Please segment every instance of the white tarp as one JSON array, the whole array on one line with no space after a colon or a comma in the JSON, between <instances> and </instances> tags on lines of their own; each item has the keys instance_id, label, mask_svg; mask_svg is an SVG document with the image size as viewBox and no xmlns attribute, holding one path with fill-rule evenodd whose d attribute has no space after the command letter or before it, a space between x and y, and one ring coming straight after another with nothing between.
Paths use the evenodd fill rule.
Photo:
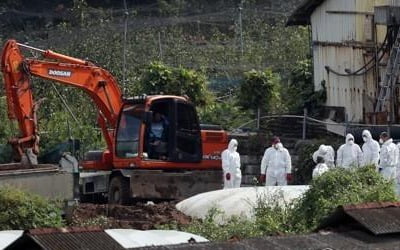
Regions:
<instances>
[{"instance_id":1,"label":"white tarp","mask_svg":"<svg viewBox=\"0 0 400 250\"><path fill-rule=\"evenodd\" d=\"M23 232L23 230L8 230L4 231L0 231L0 249L4 249L20 237L22 236Z\"/></svg>"},{"instance_id":2,"label":"white tarp","mask_svg":"<svg viewBox=\"0 0 400 250\"><path fill-rule=\"evenodd\" d=\"M189 216L196 218L204 219L211 209L216 209L222 212L222 214L216 214L216 221L221 223L233 216L241 216L251 219L253 215L253 209L256 205L258 200L265 200L265 202L276 202L280 205L288 204L294 199L301 197L302 194L309 189L309 186L304 186L290 185L288 186L278 186L256 187L246 187L213 191L199 194L179 202L176 206L178 210Z\"/></svg>"},{"instance_id":3,"label":"white tarp","mask_svg":"<svg viewBox=\"0 0 400 250\"><path fill-rule=\"evenodd\" d=\"M148 230L146 231L130 229L109 229L104 231L109 235L121 245L125 248L129 248L151 246L169 245L176 244L189 243L189 241L202 242L207 242L208 240L200 236L189 233L171 230Z\"/></svg>"}]
</instances>

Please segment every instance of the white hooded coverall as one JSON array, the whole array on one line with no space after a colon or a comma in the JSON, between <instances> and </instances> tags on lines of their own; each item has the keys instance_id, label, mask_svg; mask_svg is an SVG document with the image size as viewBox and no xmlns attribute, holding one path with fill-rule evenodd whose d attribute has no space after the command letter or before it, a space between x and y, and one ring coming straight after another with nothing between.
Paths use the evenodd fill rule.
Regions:
<instances>
[{"instance_id":1,"label":"white hooded coverall","mask_svg":"<svg viewBox=\"0 0 400 250\"><path fill-rule=\"evenodd\" d=\"M319 155L321 157L323 158L326 165L330 168L331 168L335 167L334 160L335 156L335 152L332 146L322 144L317 151L314 152L312 157L314 162L317 163L317 159Z\"/></svg>"},{"instance_id":2,"label":"white hooded coverall","mask_svg":"<svg viewBox=\"0 0 400 250\"><path fill-rule=\"evenodd\" d=\"M223 175L224 181L224 189L232 188L236 188L240 187L242 176L240 166L241 166L240 161L240 156L238 152L237 151L237 147L238 143L236 139L232 139L229 143L228 145L228 149L227 149L223 151L221 156L222 160ZM230 180L227 179L227 173L231 174L230 175Z\"/></svg>"},{"instance_id":3,"label":"white hooded coverall","mask_svg":"<svg viewBox=\"0 0 400 250\"><path fill-rule=\"evenodd\" d=\"M353 166L358 167L361 165L362 157L362 153L361 149L358 145L354 143L354 138L352 134L347 134L346 137L346 143L340 146L337 152L337 161L336 166L345 168L349 168Z\"/></svg>"},{"instance_id":4,"label":"white hooded coverall","mask_svg":"<svg viewBox=\"0 0 400 250\"><path fill-rule=\"evenodd\" d=\"M380 153L380 159L379 168L381 169L381 173L384 178L388 180L392 180L396 178L396 169L398 161L399 155L399 151L398 147L394 144L392 139L387 139L382 145Z\"/></svg>"},{"instance_id":5,"label":"white hooded coverall","mask_svg":"<svg viewBox=\"0 0 400 250\"><path fill-rule=\"evenodd\" d=\"M315 178L320 176L324 173L328 171L329 171L329 166L328 168L327 164L323 163L318 163L320 164L317 164L313 170L312 174L312 178L315 179Z\"/></svg>"},{"instance_id":6,"label":"white hooded coverall","mask_svg":"<svg viewBox=\"0 0 400 250\"><path fill-rule=\"evenodd\" d=\"M275 186L276 184L279 186L283 185L287 185L287 174L291 174L291 158L289 153L287 149L283 147L282 143L277 143L276 148L273 146L266 149L261 163L261 174L265 174L266 178L265 185L268 186Z\"/></svg>"},{"instance_id":7,"label":"white hooded coverall","mask_svg":"<svg viewBox=\"0 0 400 250\"><path fill-rule=\"evenodd\" d=\"M363 166L370 165L374 165L378 168L379 158L380 146L378 142L372 138L372 136L369 130L364 130L362 133L364 143L362 147L363 155L363 159L362 164Z\"/></svg>"}]
</instances>

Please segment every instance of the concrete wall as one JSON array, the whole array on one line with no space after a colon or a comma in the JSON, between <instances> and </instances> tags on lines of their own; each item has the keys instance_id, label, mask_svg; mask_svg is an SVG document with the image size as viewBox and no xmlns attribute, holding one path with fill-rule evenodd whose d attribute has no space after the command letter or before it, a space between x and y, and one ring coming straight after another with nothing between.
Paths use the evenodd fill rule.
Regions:
<instances>
[{"instance_id":1,"label":"concrete wall","mask_svg":"<svg viewBox=\"0 0 400 250\"><path fill-rule=\"evenodd\" d=\"M33 193L43 196L50 199L73 200L73 193L74 189L73 174L62 171L55 168L56 169L38 170L32 170L10 171L6 174L4 171L0 172L0 186L10 186L14 187Z\"/></svg>"}]
</instances>

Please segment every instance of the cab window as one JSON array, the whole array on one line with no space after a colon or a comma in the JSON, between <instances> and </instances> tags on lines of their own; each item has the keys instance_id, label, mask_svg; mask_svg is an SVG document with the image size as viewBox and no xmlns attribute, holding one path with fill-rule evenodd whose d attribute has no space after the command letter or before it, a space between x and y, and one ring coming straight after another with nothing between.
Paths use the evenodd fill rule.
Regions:
<instances>
[{"instance_id":1,"label":"cab window","mask_svg":"<svg viewBox=\"0 0 400 250\"><path fill-rule=\"evenodd\" d=\"M139 140L140 126L142 122L142 119L144 107L142 104L137 104L135 105L125 105L122 110L118 126L116 141L116 155L121 158L130 158L138 156Z\"/></svg>"}]
</instances>

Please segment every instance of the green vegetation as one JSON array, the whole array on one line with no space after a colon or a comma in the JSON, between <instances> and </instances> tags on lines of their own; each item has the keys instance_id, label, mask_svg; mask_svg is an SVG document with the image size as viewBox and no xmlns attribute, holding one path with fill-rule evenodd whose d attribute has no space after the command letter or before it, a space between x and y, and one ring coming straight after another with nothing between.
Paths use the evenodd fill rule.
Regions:
<instances>
[{"instance_id":1,"label":"green vegetation","mask_svg":"<svg viewBox=\"0 0 400 250\"><path fill-rule=\"evenodd\" d=\"M43 227L60 227L64 225L61 215L61 210L57 203L48 200L37 195L33 194L9 187L2 187L0 190L0 230L22 230Z\"/></svg>"},{"instance_id":2,"label":"green vegetation","mask_svg":"<svg viewBox=\"0 0 400 250\"><path fill-rule=\"evenodd\" d=\"M363 203L363 202L396 201L396 196L393 187L393 183L385 180L375 171L374 167L365 167L356 169L346 170L338 168L325 173L311 182L310 189L299 199L294 201L290 204L279 204L280 199L279 194L272 197L259 197L258 201L254 209L254 220L247 220L243 218L234 217L228 220L223 224L218 224L215 219L219 212L215 209L211 210L205 219L196 221L188 226L170 225L164 225L163 228L177 228L181 230L201 235L211 240L227 240L232 237L245 238L266 235L271 235L297 233L307 233L311 232L340 205Z\"/></svg>"},{"instance_id":3,"label":"green vegetation","mask_svg":"<svg viewBox=\"0 0 400 250\"><path fill-rule=\"evenodd\" d=\"M331 170L325 173L319 178L317 178L311 182L311 187L294 207L292 220L294 223L293 227L297 230L313 230L339 205L354 204L366 202L389 201L396 201L396 195L394 191L394 184L383 179L381 175L377 173L374 166L345 170L338 168Z\"/></svg>"},{"instance_id":4,"label":"green vegetation","mask_svg":"<svg viewBox=\"0 0 400 250\"><path fill-rule=\"evenodd\" d=\"M262 112L268 113L267 112L271 111L271 105L279 102L279 93L280 79L278 74L274 73L270 68L264 71L258 71L252 70L245 73L245 77L243 81L240 86L239 94L238 95L239 103L244 109L248 109L253 110L257 113L258 108Z\"/></svg>"},{"instance_id":5,"label":"green vegetation","mask_svg":"<svg viewBox=\"0 0 400 250\"><path fill-rule=\"evenodd\" d=\"M177 68L169 67L161 63L153 62L145 70L142 75L139 83L140 93L153 94L168 94L182 96L188 96L192 102L198 106L204 106L207 102L207 98L210 94L206 88L206 77L202 74L193 70L186 69L182 67Z\"/></svg>"},{"instance_id":6,"label":"green vegetation","mask_svg":"<svg viewBox=\"0 0 400 250\"><path fill-rule=\"evenodd\" d=\"M327 137L323 139L305 140L300 140L296 142L295 147L296 154L298 155L298 159L295 171L294 172L294 184L306 184L310 183L313 170L316 164L313 160L312 156L314 152L318 150L318 149L321 144L330 145L335 149L335 153L341 144L342 146L342 139L335 137Z\"/></svg>"},{"instance_id":7,"label":"green vegetation","mask_svg":"<svg viewBox=\"0 0 400 250\"><path fill-rule=\"evenodd\" d=\"M100 2L81 0L58 0L47 2L33 0L28 2L22 1L7 1L0 3L2 10L8 18L0 28L0 43L14 37L20 42L44 49L49 49L75 57L87 59L108 70L126 91L127 96L156 93L188 95L198 107L200 122L219 124L226 129L233 129L255 117L257 106L265 113L296 112L302 109L303 104L286 104L287 99L299 99L295 90L291 96L286 94L288 86L296 86L300 75L306 77L299 89L307 88L307 94L302 96L303 101L310 98L313 88L309 63L302 67L309 54L308 31L305 27L285 27L286 16L301 0L293 0L280 2L255 0L248 1L228 0L206 1L184 0L165 1L157 0L128 2L128 28L126 48L126 71L123 66L124 31L123 26L125 16L120 2L106 1ZM104 148L105 144L97 125L97 114L89 97L82 91L33 77L32 84L36 100L46 98L38 112L41 141L41 153L51 150L57 144L72 138L81 140L81 157L85 151ZM9 137L18 135L17 127L8 122L3 122L0 126L0 142L4 144ZM269 92L262 94L259 88L256 96L239 86L259 84ZM0 100L0 117L7 121L5 100ZM71 116L61 101L61 94L77 119ZM0 82L0 96L4 96L4 89ZM298 71L298 67L309 71ZM27 17L18 13L28 13ZM256 77L262 81L257 83Z\"/></svg>"},{"instance_id":8,"label":"green vegetation","mask_svg":"<svg viewBox=\"0 0 400 250\"><path fill-rule=\"evenodd\" d=\"M110 228L112 225L108 217L107 217L103 215L99 215L99 216L92 218L83 219L81 218L75 219L70 225L70 226L85 227L93 227Z\"/></svg>"},{"instance_id":9,"label":"green vegetation","mask_svg":"<svg viewBox=\"0 0 400 250\"><path fill-rule=\"evenodd\" d=\"M312 63L310 59L307 59L297 62L290 73L290 79L291 83L283 94L285 98L286 105L289 110L296 113L303 113L303 108L307 108L309 112L309 115L317 115L321 107L326 101L326 93L325 84L322 84L323 88L318 91L314 91L313 77L312 72Z\"/></svg>"}]
</instances>

